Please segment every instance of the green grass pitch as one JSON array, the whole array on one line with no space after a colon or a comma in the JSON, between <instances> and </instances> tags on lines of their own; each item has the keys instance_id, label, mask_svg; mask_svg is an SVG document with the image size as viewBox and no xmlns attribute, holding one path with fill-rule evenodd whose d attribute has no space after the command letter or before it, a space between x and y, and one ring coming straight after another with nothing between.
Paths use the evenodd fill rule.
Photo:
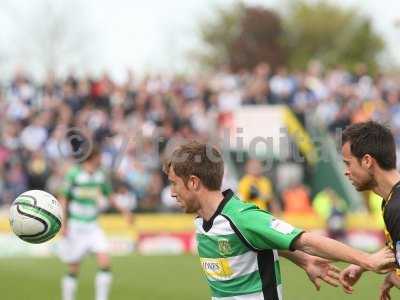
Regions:
<instances>
[{"instance_id":1,"label":"green grass pitch","mask_svg":"<svg viewBox=\"0 0 400 300\"><path fill-rule=\"evenodd\" d=\"M114 279L110 300L125 300L129 299L152 300L201 300L210 299L208 288L200 268L198 258L194 256L141 256L133 255L126 257L116 257L112 258ZM65 272L65 267L55 258L2 258L0 262L0 300L49 300L60 299L60 278ZM301 269L282 259L282 274L284 286L284 299L289 300L298 300L321 299L326 300L347 299L351 300L372 299L378 299L379 289L383 276L366 273L357 285L355 293L351 296L344 294L340 288L332 288L324 284L320 292L316 292L313 286ZM88 258L84 263L80 274L77 300L88 300L94 298L93 283L96 266L93 258ZM392 299L396 299L400 294L398 290L392 289Z\"/></svg>"}]
</instances>

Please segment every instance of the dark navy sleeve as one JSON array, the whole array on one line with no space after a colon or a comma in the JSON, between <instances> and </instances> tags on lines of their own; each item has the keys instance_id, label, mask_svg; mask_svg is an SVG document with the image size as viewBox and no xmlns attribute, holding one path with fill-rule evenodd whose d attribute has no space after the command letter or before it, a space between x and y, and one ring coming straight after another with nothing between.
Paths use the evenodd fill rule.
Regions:
<instances>
[{"instance_id":1,"label":"dark navy sleeve","mask_svg":"<svg viewBox=\"0 0 400 300\"><path fill-rule=\"evenodd\" d=\"M384 219L387 230L389 233L393 243L393 247L396 252L396 260L398 265L400 266L400 193L398 192L392 198L386 206L384 213Z\"/></svg>"}]
</instances>

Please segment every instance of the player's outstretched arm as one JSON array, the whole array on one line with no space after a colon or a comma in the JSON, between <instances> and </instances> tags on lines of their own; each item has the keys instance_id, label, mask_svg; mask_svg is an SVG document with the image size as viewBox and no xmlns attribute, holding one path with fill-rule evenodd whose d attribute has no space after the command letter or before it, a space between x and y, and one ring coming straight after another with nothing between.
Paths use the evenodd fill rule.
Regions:
<instances>
[{"instance_id":1,"label":"player's outstretched arm","mask_svg":"<svg viewBox=\"0 0 400 300\"><path fill-rule=\"evenodd\" d=\"M318 291L320 290L321 280L332 286L337 287L339 284L339 277L340 269L335 266L328 260L318 257L312 256L303 252L299 251L279 251L279 255L284 257L288 259L303 269L307 274L310 280L314 285Z\"/></svg>"},{"instance_id":2,"label":"player's outstretched arm","mask_svg":"<svg viewBox=\"0 0 400 300\"><path fill-rule=\"evenodd\" d=\"M361 266L365 269L377 272L387 271L391 270L392 266L395 261L394 253L388 248L373 254L370 254L357 250L335 240L312 233L304 232L298 237L293 246L294 249L303 251L309 254L336 261L342 261Z\"/></svg>"}]
</instances>

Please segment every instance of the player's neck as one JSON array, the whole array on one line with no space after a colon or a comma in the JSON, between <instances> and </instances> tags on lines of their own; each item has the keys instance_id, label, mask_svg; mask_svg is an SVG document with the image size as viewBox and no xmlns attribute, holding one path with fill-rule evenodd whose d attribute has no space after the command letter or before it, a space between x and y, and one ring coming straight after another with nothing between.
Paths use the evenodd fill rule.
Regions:
<instances>
[{"instance_id":1,"label":"player's neck","mask_svg":"<svg viewBox=\"0 0 400 300\"><path fill-rule=\"evenodd\" d=\"M201 206L197 213L202 218L207 221L210 220L217 210L221 202L223 201L224 197L221 191L206 191L202 196L200 200L201 202Z\"/></svg>"},{"instance_id":2,"label":"player's neck","mask_svg":"<svg viewBox=\"0 0 400 300\"><path fill-rule=\"evenodd\" d=\"M396 183L400 181L400 174L395 168L394 170L388 171L381 171L375 176L376 184L375 188L372 190L377 194L384 198L382 199L387 199L393 187Z\"/></svg>"},{"instance_id":3,"label":"player's neck","mask_svg":"<svg viewBox=\"0 0 400 300\"><path fill-rule=\"evenodd\" d=\"M83 168L86 172L91 174L95 172L96 168L91 164L83 164Z\"/></svg>"}]
</instances>

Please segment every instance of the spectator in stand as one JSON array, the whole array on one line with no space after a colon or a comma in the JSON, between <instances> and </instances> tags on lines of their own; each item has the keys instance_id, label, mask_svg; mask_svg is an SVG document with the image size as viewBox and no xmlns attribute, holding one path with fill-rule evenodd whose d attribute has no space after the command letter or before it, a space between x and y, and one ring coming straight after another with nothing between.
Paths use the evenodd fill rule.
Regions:
<instances>
[{"instance_id":1,"label":"spectator in stand","mask_svg":"<svg viewBox=\"0 0 400 300\"><path fill-rule=\"evenodd\" d=\"M285 213L298 214L309 214L314 212L311 206L310 192L308 188L303 184L299 182L295 182L284 190L282 194L282 200L284 208Z\"/></svg>"},{"instance_id":2,"label":"spectator in stand","mask_svg":"<svg viewBox=\"0 0 400 300\"><path fill-rule=\"evenodd\" d=\"M334 239L345 241L346 239L346 227L345 218L348 208L346 203L333 189L328 187L319 192L315 197L313 203L313 207L316 213L325 221L327 226L328 236Z\"/></svg>"},{"instance_id":3,"label":"spectator in stand","mask_svg":"<svg viewBox=\"0 0 400 300\"><path fill-rule=\"evenodd\" d=\"M260 209L273 211L275 213L277 209L274 199L272 185L271 181L267 177L263 175L263 168L262 164L259 160L255 159L250 159L246 162L245 169L245 175L240 179L238 191L241 197L244 201L253 203L259 207Z\"/></svg>"},{"instance_id":4,"label":"spectator in stand","mask_svg":"<svg viewBox=\"0 0 400 300\"><path fill-rule=\"evenodd\" d=\"M116 168L114 172L127 180L130 189L137 193L138 208L143 200L154 197L147 188L153 174L161 171L160 160L171 141L184 138L206 141L218 133L220 122L231 122L231 111L245 105L261 105L286 104L295 111L305 125L310 118L317 120L319 126L327 128L334 134L338 127L343 128L354 121L370 119L387 123L393 130L396 144L400 150L400 76L395 74L382 74L378 77L371 77L364 65L357 66L356 72L352 72L340 65L328 70L317 61L311 61L306 70L289 72L285 66L272 70L266 63L261 63L253 69L234 72L225 66L216 72L205 76L193 76L189 77L156 75L140 79L131 72L127 73L126 80L119 84L106 72L99 77L70 74L64 79L51 72L43 81L34 82L22 69L16 70L14 77L8 82L0 81L0 115L2 119L0 125L1 151L5 156L3 187L0 191L0 198L11 200L16 190L32 188L28 170L14 161L31 161L32 152L42 152L48 165L48 175L42 184L49 184L49 179L58 172L56 168L61 158L68 164L66 144L66 132L72 127L77 127L98 142L104 155L105 166ZM155 210L161 209L162 205L159 198L153 206L160 205ZM167 184L163 183L161 191Z\"/></svg>"}]
</instances>

